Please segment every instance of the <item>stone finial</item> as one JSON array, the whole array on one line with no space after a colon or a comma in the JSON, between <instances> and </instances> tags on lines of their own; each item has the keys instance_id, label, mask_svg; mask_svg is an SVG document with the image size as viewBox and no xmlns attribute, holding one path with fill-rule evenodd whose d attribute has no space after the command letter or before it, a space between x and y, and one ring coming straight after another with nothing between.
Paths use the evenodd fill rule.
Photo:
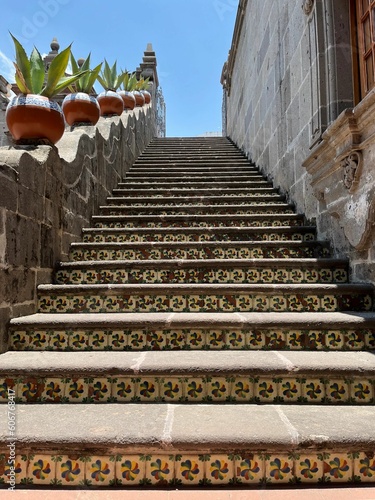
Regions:
<instances>
[{"instance_id":1,"label":"stone finial","mask_svg":"<svg viewBox=\"0 0 375 500\"><path fill-rule=\"evenodd\" d=\"M80 69L82 67L85 61L85 59L83 58L79 58L77 61L77 63Z\"/></svg>"},{"instance_id":2,"label":"stone finial","mask_svg":"<svg viewBox=\"0 0 375 500\"><path fill-rule=\"evenodd\" d=\"M146 48L146 52L153 52L153 50L152 43L148 43Z\"/></svg>"},{"instance_id":3,"label":"stone finial","mask_svg":"<svg viewBox=\"0 0 375 500\"><path fill-rule=\"evenodd\" d=\"M51 49L52 50L50 51L54 53L59 51L60 46L58 42L56 37L54 37L50 45Z\"/></svg>"}]
</instances>

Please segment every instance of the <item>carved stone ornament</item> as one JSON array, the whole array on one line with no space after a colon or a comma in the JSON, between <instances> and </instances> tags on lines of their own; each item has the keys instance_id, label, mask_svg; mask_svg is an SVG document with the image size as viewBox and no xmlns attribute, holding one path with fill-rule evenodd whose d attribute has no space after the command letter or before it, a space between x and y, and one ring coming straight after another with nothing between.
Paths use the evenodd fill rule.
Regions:
<instances>
[{"instance_id":1,"label":"carved stone ornament","mask_svg":"<svg viewBox=\"0 0 375 500\"><path fill-rule=\"evenodd\" d=\"M305 14L309 16L312 11L314 6L314 0L304 0L303 5L303 9Z\"/></svg>"},{"instance_id":2,"label":"carved stone ornament","mask_svg":"<svg viewBox=\"0 0 375 500\"><path fill-rule=\"evenodd\" d=\"M358 183L361 168L362 160L362 155L360 151L354 151L345 158L339 163L344 170L343 174L345 179L343 181L345 186L350 192L354 191Z\"/></svg>"}]
</instances>

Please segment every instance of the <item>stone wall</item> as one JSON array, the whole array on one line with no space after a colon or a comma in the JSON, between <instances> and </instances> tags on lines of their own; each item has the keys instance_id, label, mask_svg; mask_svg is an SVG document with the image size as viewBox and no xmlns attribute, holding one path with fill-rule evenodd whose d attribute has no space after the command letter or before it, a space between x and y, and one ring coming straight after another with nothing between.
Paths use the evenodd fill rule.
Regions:
<instances>
[{"instance_id":1,"label":"stone wall","mask_svg":"<svg viewBox=\"0 0 375 500\"><path fill-rule=\"evenodd\" d=\"M58 261L67 260L70 242L81 240L81 227L89 226L91 216L98 212L99 205L104 204L112 190L155 135L155 113L151 104L114 118L100 118L96 127L80 127L66 132L55 148L49 146L0 148L0 352L6 349L6 327L10 318L36 312L36 288L38 284L51 282L53 269Z\"/></svg>"},{"instance_id":2,"label":"stone wall","mask_svg":"<svg viewBox=\"0 0 375 500\"><path fill-rule=\"evenodd\" d=\"M263 2L240 0L231 50L223 69L222 79L225 95L226 133L295 204L298 212L306 214L307 219L317 223L319 237L331 240L336 256L350 256L354 280L375 281L373 235L368 228L372 226L372 206L367 206L356 212L356 219L362 218L361 225L367 227L365 243L355 247L344 228L353 222L352 207L359 204L354 200L355 192L346 189L339 195L346 197L346 202L341 205L346 212L338 217L336 212L327 206L333 203L312 187L312 178L306 168L312 162L307 159L315 157L328 127L334 125L344 110L353 108L352 55L349 0L267 0ZM375 152L368 140L361 147L363 154L362 177L372 184ZM337 166L344 158L336 152L341 149L333 147L324 161ZM366 121L360 123L362 137L368 137ZM330 141L333 145L339 128L334 126ZM332 178L322 175L319 182L331 182Z\"/></svg>"}]
</instances>

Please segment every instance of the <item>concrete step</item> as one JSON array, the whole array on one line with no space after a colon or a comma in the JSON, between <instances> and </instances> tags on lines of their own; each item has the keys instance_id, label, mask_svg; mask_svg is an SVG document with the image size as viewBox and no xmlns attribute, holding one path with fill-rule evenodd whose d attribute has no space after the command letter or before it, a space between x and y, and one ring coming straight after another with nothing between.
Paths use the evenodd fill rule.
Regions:
<instances>
[{"instance_id":1,"label":"concrete step","mask_svg":"<svg viewBox=\"0 0 375 500\"><path fill-rule=\"evenodd\" d=\"M328 242L312 241L286 241L282 242L274 241L254 242L240 241L238 242L194 242L184 243L180 242L108 243L86 243L76 242L72 243L69 257L70 261L115 260L188 259L212 259L216 258L225 259L265 259L314 258L327 258L331 256Z\"/></svg>"},{"instance_id":2,"label":"concrete step","mask_svg":"<svg viewBox=\"0 0 375 500\"><path fill-rule=\"evenodd\" d=\"M245 350L257 351L262 350L299 351L346 351L375 350L375 312L338 312L260 313L256 312L246 313L155 313L150 312L146 314L128 313L119 313L115 314L97 313L66 314L60 313L41 313L12 319L10 326L10 349L16 351L42 351L46 350L61 351L92 351L109 350L113 351L184 350Z\"/></svg>"},{"instance_id":3,"label":"concrete step","mask_svg":"<svg viewBox=\"0 0 375 500\"><path fill-rule=\"evenodd\" d=\"M151 164L145 162L132 166L132 172L143 172L152 174L153 171L162 172L188 172L192 174L200 173L213 175L218 174L225 174L229 175L238 171L241 172L253 172L254 168L253 166L242 162L214 162L211 164L204 162L192 164L186 163L185 164L181 163L168 164L162 163L149 165Z\"/></svg>"},{"instance_id":4,"label":"concrete step","mask_svg":"<svg viewBox=\"0 0 375 500\"><path fill-rule=\"evenodd\" d=\"M375 357L369 352L286 352L269 351L265 352L223 351L210 352L196 351L163 351L138 353L124 352L34 352L10 352L0 355L0 403L7 404L9 391L15 394L15 403L171 403L225 403L289 404L293 403L327 405L351 404L356 405L374 405Z\"/></svg>"},{"instance_id":5,"label":"concrete step","mask_svg":"<svg viewBox=\"0 0 375 500\"><path fill-rule=\"evenodd\" d=\"M81 486L85 488L115 486L129 487L138 485L181 487L198 484L219 487L225 485L262 486L266 485L336 483L370 482L375 464L372 452L375 446L375 406L344 406L340 407L288 405L224 405L132 404L82 405L29 404L17 406L17 434L15 464L17 484L44 486L59 485L63 487ZM0 411L0 444L2 481L7 482L9 471L7 462L14 449L9 448L8 413L7 405L2 405Z\"/></svg>"},{"instance_id":6,"label":"concrete step","mask_svg":"<svg viewBox=\"0 0 375 500\"><path fill-rule=\"evenodd\" d=\"M299 259L295 258L285 259L244 259L239 260L231 259L211 259L143 260L101 261L61 262L55 273L55 283L60 284L92 284L115 283L121 284L144 283L278 283L346 283L348 279L348 261L341 259Z\"/></svg>"},{"instance_id":7,"label":"concrete step","mask_svg":"<svg viewBox=\"0 0 375 500\"><path fill-rule=\"evenodd\" d=\"M373 289L372 285L356 284L161 284L138 284L134 285L110 284L88 285L39 285L38 290L38 312L64 312L68 313L99 312L138 312L142 313L151 312L239 312L299 312L371 311L373 306Z\"/></svg>"},{"instance_id":8,"label":"concrete step","mask_svg":"<svg viewBox=\"0 0 375 500\"><path fill-rule=\"evenodd\" d=\"M245 188L272 187L272 183L264 180L262 176L258 176L256 179L248 181L237 181L235 180L228 182L215 181L211 182L169 182L154 182L153 180L146 182L127 182L119 184L118 188L130 190L133 189L158 189L179 190L183 187L183 190L218 189L232 189L241 187Z\"/></svg>"},{"instance_id":9,"label":"concrete step","mask_svg":"<svg viewBox=\"0 0 375 500\"><path fill-rule=\"evenodd\" d=\"M174 227L172 232L170 228L108 228L83 228L83 242L148 242L202 242L213 241L217 242L226 241L306 241L311 241L315 240L316 232L315 226L269 226L267 227L210 227L206 228L202 227Z\"/></svg>"},{"instance_id":10,"label":"concrete step","mask_svg":"<svg viewBox=\"0 0 375 500\"><path fill-rule=\"evenodd\" d=\"M154 185L163 187L165 184L177 187L183 184L199 187L199 185L206 185L220 187L227 185L230 187L234 187L238 184L246 186L259 183L260 182L266 182L263 176L255 173L252 175L240 176L234 175L230 177L228 176L193 176L185 177L181 176L173 177L162 177L149 175L141 177L132 177L126 178L124 182L120 182L118 185L119 188L125 188L130 185Z\"/></svg>"},{"instance_id":11,"label":"concrete step","mask_svg":"<svg viewBox=\"0 0 375 500\"><path fill-rule=\"evenodd\" d=\"M113 196L142 197L146 196L151 198L154 197L173 197L177 199L181 197L203 197L210 196L221 197L223 201L234 196L243 198L251 196L256 196L261 197L265 195L273 195L278 196L279 194L273 187L265 187L251 188L247 187L241 188L222 189L216 188L190 189L183 189L179 188L171 189L142 189L140 188L131 190L115 188L113 191Z\"/></svg>"},{"instance_id":12,"label":"concrete step","mask_svg":"<svg viewBox=\"0 0 375 500\"><path fill-rule=\"evenodd\" d=\"M96 215L92 217L92 221L95 227L100 228L157 228L188 228L197 227L201 228L224 227L258 227L303 226L304 222L304 216L299 214L290 213L292 214L276 213L278 214L246 214L212 215L208 214L202 215L133 215Z\"/></svg>"},{"instance_id":13,"label":"concrete step","mask_svg":"<svg viewBox=\"0 0 375 500\"><path fill-rule=\"evenodd\" d=\"M141 205L166 205L171 206L205 204L209 205L220 204L218 205L233 204L241 205L251 203L263 204L280 202L285 203L285 196L280 195L276 191L267 189L259 192L254 192L245 196L238 195L226 196L212 196L208 195L204 196L195 196L193 192L188 196L180 196L176 197L174 192L174 196L161 196L159 195L135 196L131 192L129 196L123 196L124 189L117 188L113 190L112 195L107 198L107 201L120 204L125 204L134 206Z\"/></svg>"},{"instance_id":14,"label":"concrete step","mask_svg":"<svg viewBox=\"0 0 375 500\"><path fill-rule=\"evenodd\" d=\"M194 196L194 193L188 196L180 196L176 198L176 196L149 196L123 196L114 191L115 196L107 197L107 202L122 205L140 206L138 205L147 206L159 205L166 206L175 206L186 205L193 206L197 204L204 205L224 205L228 204L245 205L249 203L263 204L272 203L285 203L285 197L274 191L269 191L265 194L259 193L254 193L245 197L241 196L232 196L228 197L216 196Z\"/></svg>"},{"instance_id":15,"label":"concrete step","mask_svg":"<svg viewBox=\"0 0 375 500\"><path fill-rule=\"evenodd\" d=\"M159 214L164 215L209 215L213 213L217 215L224 215L228 214L241 215L241 214L248 215L260 213L264 214L295 213L294 207L288 203L277 202L279 203L260 204L252 203L240 205L232 204L218 205L183 205L171 207L167 205L153 206L147 205L135 206L126 206L115 203L108 205L103 205L99 207L100 214L107 215L118 215L122 214L131 215L155 215Z\"/></svg>"},{"instance_id":16,"label":"concrete step","mask_svg":"<svg viewBox=\"0 0 375 500\"><path fill-rule=\"evenodd\" d=\"M166 182L173 180L180 182L187 180L206 181L220 180L222 181L227 180L229 181L234 179L243 180L250 180L260 175L258 170L255 169L252 171L247 170L243 171L237 171L235 175L230 175L221 173L206 175L198 173L191 175L190 172L150 172L146 175L140 171L135 172L131 170L126 173L126 176L123 182L130 180L145 180L149 181L151 179L156 181L165 179Z\"/></svg>"}]
</instances>

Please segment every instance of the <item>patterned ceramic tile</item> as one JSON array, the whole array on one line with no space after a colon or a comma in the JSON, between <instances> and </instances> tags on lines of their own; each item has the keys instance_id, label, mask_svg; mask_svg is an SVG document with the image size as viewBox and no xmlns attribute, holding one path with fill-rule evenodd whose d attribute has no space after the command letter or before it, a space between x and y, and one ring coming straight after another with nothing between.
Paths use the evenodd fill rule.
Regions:
<instances>
[{"instance_id":1,"label":"patterned ceramic tile","mask_svg":"<svg viewBox=\"0 0 375 500\"><path fill-rule=\"evenodd\" d=\"M88 384L89 384L87 379L74 377L65 379L65 391L64 398L69 402L73 402L77 403L86 402L88 399Z\"/></svg>"},{"instance_id":2,"label":"patterned ceramic tile","mask_svg":"<svg viewBox=\"0 0 375 500\"><path fill-rule=\"evenodd\" d=\"M104 335L108 336L107 337L107 341L108 349L116 351L121 351L127 348L128 335L122 330L116 330L110 331L112 330L108 331L104 331Z\"/></svg>"},{"instance_id":3,"label":"patterned ceramic tile","mask_svg":"<svg viewBox=\"0 0 375 500\"><path fill-rule=\"evenodd\" d=\"M224 378L226 377L205 377L206 389L206 399L204 400L215 402L225 401L226 399L230 397L232 381L230 377Z\"/></svg>"},{"instance_id":4,"label":"patterned ceramic tile","mask_svg":"<svg viewBox=\"0 0 375 500\"><path fill-rule=\"evenodd\" d=\"M160 381L160 400L167 402L174 402L178 401L183 398L183 384L181 380L175 377L163 377Z\"/></svg>"},{"instance_id":5,"label":"patterned ceramic tile","mask_svg":"<svg viewBox=\"0 0 375 500\"><path fill-rule=\"evenodd\" d=\"M203 349L205 347L206 343L206 332L202 330L187 330L185 331L186 337L186 342L190 349L195 350Z\"/></svg>"},{"instance_id":6,"label":"patterned ceramic tile","mask_svg":"<svg viewBox=\"0 0 375 500\"><path fill-rule=\"evenodd\" d=\"M350 384L350 397L352 403L368 403L370 404L374 402L374 380L368 380L359 379L355 380L352 380Z\"/></svg>"},{"instance_id":7,"label":"patterned ceramic tile","mask_svg":"<svg viewBox=\"0 0 375 500\"><path fill-rule=\"evenodd\" d=\"M351 480L353 475L353 459L345 453L332 453L323 455L324 463L324 477L325 481L334 482L347 482Z\"/></svg>"},{"instance_id":8,"label":"patterned ceramic tile","mask_svg":"<svg viewBox=\"0 0 375 500\"><path fill-rule=\"evenodd\" d=\"M133 350L143 350L147 345L147 331L145 330L133 330L129 332L128 337L128 344L132 351Z\"/></svg>"},{"instance_id":9,"label":"patterned ceramic tile","mask_svg":"<svg viewBox=\"0 0 375 500\"><path fill-rule=\"evenodd\" d=\"M62 486L76 486L84 484L85 478L85 462L75 457L73 458L67 455L57 457L56 464L56 483Z\"/></svg>"},{"instance_id":10,"label":"patterned ceramic tile","mask_svg":"<svg viewBox=\"0 0 375 500\"><path fill-rule=\"evenodd\" d=\"M52 483L55 479L56 473L56 463L52 459L52 457L43 455L35 455L29 458L28 473L28 477L33 479L33 484L44 485L48 485Z\"/></svg>"},{"instance_id":11,"label":"patterned ceramic tile","mask_svg":"<svg viewBox=\"0 0 375 500\"><path fill-rule=\"evenodd\" d=\"M146 476L152 485L166 485L171 482L173 483L175 474L174 471L175 465L174 456L152 455L150 460L146 461Z\"/></svg>"},{"instance_id":12,"label":"patterned ceramic tile","mask_svg":"<svg viewBox=\"0 0 375 500\"><path fill-rule=\"evenodd\" d=\"M184 396L186 399L186 401L193 402L200 402L206 399L206 383L202 377L191 377L183 379L184 385Z\"/></svg>"},{"instance_id":13,"label":"patterned ceramic tile","mask_svg":"<svg viewBox=\"0 0 375 500\"><path fill-rule=\"evenodd\" d=\"M295 474L297 481L299 480L304 483L316 483L322 480L324 472L323 467L323 461L320 455L320 459L316 454L312 453L310 454L302 454L295 457Z\"/></svg>"},{"instance_id":14,"label":"patterned ceramic tile","mask_svg":"<svg viewBox=\"0 0 375 500\"><path fill-rule=\"evenodd\" d=\"M249 456L242 457L238 456L235 457L235 475L236 483L241 484L259 484L264 477L264 460L258 456L253 454L249 454Z\"/></svg>"},{"instance_id":15,"label":"patterned ceramic tile","mask_svg":"<svg viewBox=\"0 0 375 500\"><path fill-rule=\"evenodd\" d=\"M102 377L96 377L93 379L87 379L88 387L88 395L89 401L96 403L106 402L111 395L112 382L110 378Z\"/></svg>"},{"instance_id":16,"label":"patterned ceramic tile","mask_svg":"<svg viewBox=\"0 0 375 500\"><path fill-rule=\"evenodd\" d=\"M171 331L161 332L160 333L165 335L166 337L166 345L164 348L168 347L168 349L176 350L183 349L185 348L186 344L186 334L184 331L174 330L169 330Z\"/></svg>"},{"instance_id":17,"label":"patterned ceramic tile","mask_svg":"<svg viewBox=\"0 0 375 500\"><path fill-rule=\"evenodd\" d=\"M205 462L206 472L206 477L210 482L209 484L215 485L222 484L228 484L230 480L234 477L234 464L232 459L226 455L220 455L212 454L209 461Z\"/></svg>"},{"instance_id":18,"label":"patterned ceramic tile","mask_svg":"<svg viewBox=\"0 0 375 500\"><path fill-rule=\"evenodd\" d=\"M326 391L326 401L334 403L344 403L349 401L350 395L350 384L346 381L338 379L331 379L326 381L325 385Z\"/></svg>"},{"instance_id":19,"label":"patterned ceramic tile","mask_svg":"<svg viewBox=\"0 0 375 500\"><path fill-rule=\"evenodd\" d=\"M175 475L177 484L188 485L197 485L204 482L204 463L200 461L198 455L183 455L182 459L175 462Z\"/></svg>"},{"instance_id":20,"label":"patterned ceramic tile","mask_svg":"<svg viewBox=\"0 0 375 500\"><path fill-rule=\"evenodd\" d=\"M111 395L113 399L117 402L128 402L132 401L135 396L135 382L133 378L129 377L117 377L112 379L112 391Z\"/></svg>"},{"instance_id":21,"label":"patterned ceramic tile","mask_svg":"<svg viewBox=\"0 0 375 500\"><path fill-rule=\"evenodd\" d=\"M293 478L293 470L294 460L287 455L282 454L268 455L265 461L265 470L266 478L272 483L278 484L279 483L286 483L290 482Z\"/></svg>"},{"instance_id":22,"label":"patterned ceramic tile","mask_svg":"<svg viewBox=\"0 0 375 500\"><path fill-rule=\"evenodd\" d=\"M144 460L141 460L141 456L137 455L120 455L116 461L115 468L116 480L116 484L120 485L131 486L137 486L143 484L145 475L146 463Z\"/></svg>"},{"instance_id":23,"label":"patterned ceramic tile","mask_svg":"<svg viewBox=\"0 0 375 500\"><path fill-rule=\"evenodd\" d=\"M145 402L158 400L159 396L159 379L154 377L138 377L135 379L137 383L136 390L136 394L140 402Z\"/></svg>"},{"instance_id":24,"label":"patterned ceramic tile","mask_svg":"<svg viewBox=\"0 0 375 500\"><path fill-rule=\"evenodd\" d=\"M359 479L362 482L375 482L375 463L374 452L370 452L366 453L363 452L355 454L354 459L354 477Z\"/></svg>"},{"instance_id":25,"label":"patterned ceramic tile","mask_svg":"<svg viewBox=\"0 0 375 500\"><path fill-rule=\"evenodd\" d=\"M24 350L28 347L29 343L30 336L28 332L24 331L15 331L17 332L12 332L10 339L10 343L12 351L13 350L18 350L16 351Z\"/></svg>"},{"instance_id":26,"label":"patterned ceramic tile","mask_svg":"<svg viewBox=\"0 0 375 500\"><path fill-rule=\"evenodd\" d=\"M65 390L65 384L63 379L55 378L46 378L43 382L43 388L41 394L40 400L43 402L55 403L63 401Z\"/></svg>"},{"instance_id":27,"label":"patterned ceramic tile","mask_svg":"<svg viewBox=\"0 0 375 500\"><path fill-rule=\"evenodd\" d=\"M85 472L86 480L89 485L98 486L107 486L114 483L115 475L115 463L110 460L108 456L93 456L90 461L85 462Z\"/></svg>"},{"instance_id":28,"label":"patterned ceramic tile","mask_svg":"<svg viewBox=\"0 0 375 500\"><path fill-rule=\"evenodd\" d=\"M270 378L255 379L254 389L255 401L262 403L269 403L273 401L277 397L278 393L278 382Z\"/></svg>"},{"instance_id":29,"label":"patterned ceramic tile","mask_svg":"<svg viewBox=\"0 0 375 500\"><path fill-rule=\"evenodd\" d=\"M326 394L324 381L316 378L301 378L301 388L303 401L314 403L320 403L325 400L325 394Z\"/></svg>"},{"instance_id":30,"label":"patterned ceramic tile","mask_svg":"<svg viewBox=\"0 0 375 500\"><path fill-rule=\"evenodd\" d=\"M238 402L248 402L252 400L254 396L254 383L252 379L248 377L236 377L234 381L232 382L231 387L231 400Z\"/></svg>"}]
</instances>

